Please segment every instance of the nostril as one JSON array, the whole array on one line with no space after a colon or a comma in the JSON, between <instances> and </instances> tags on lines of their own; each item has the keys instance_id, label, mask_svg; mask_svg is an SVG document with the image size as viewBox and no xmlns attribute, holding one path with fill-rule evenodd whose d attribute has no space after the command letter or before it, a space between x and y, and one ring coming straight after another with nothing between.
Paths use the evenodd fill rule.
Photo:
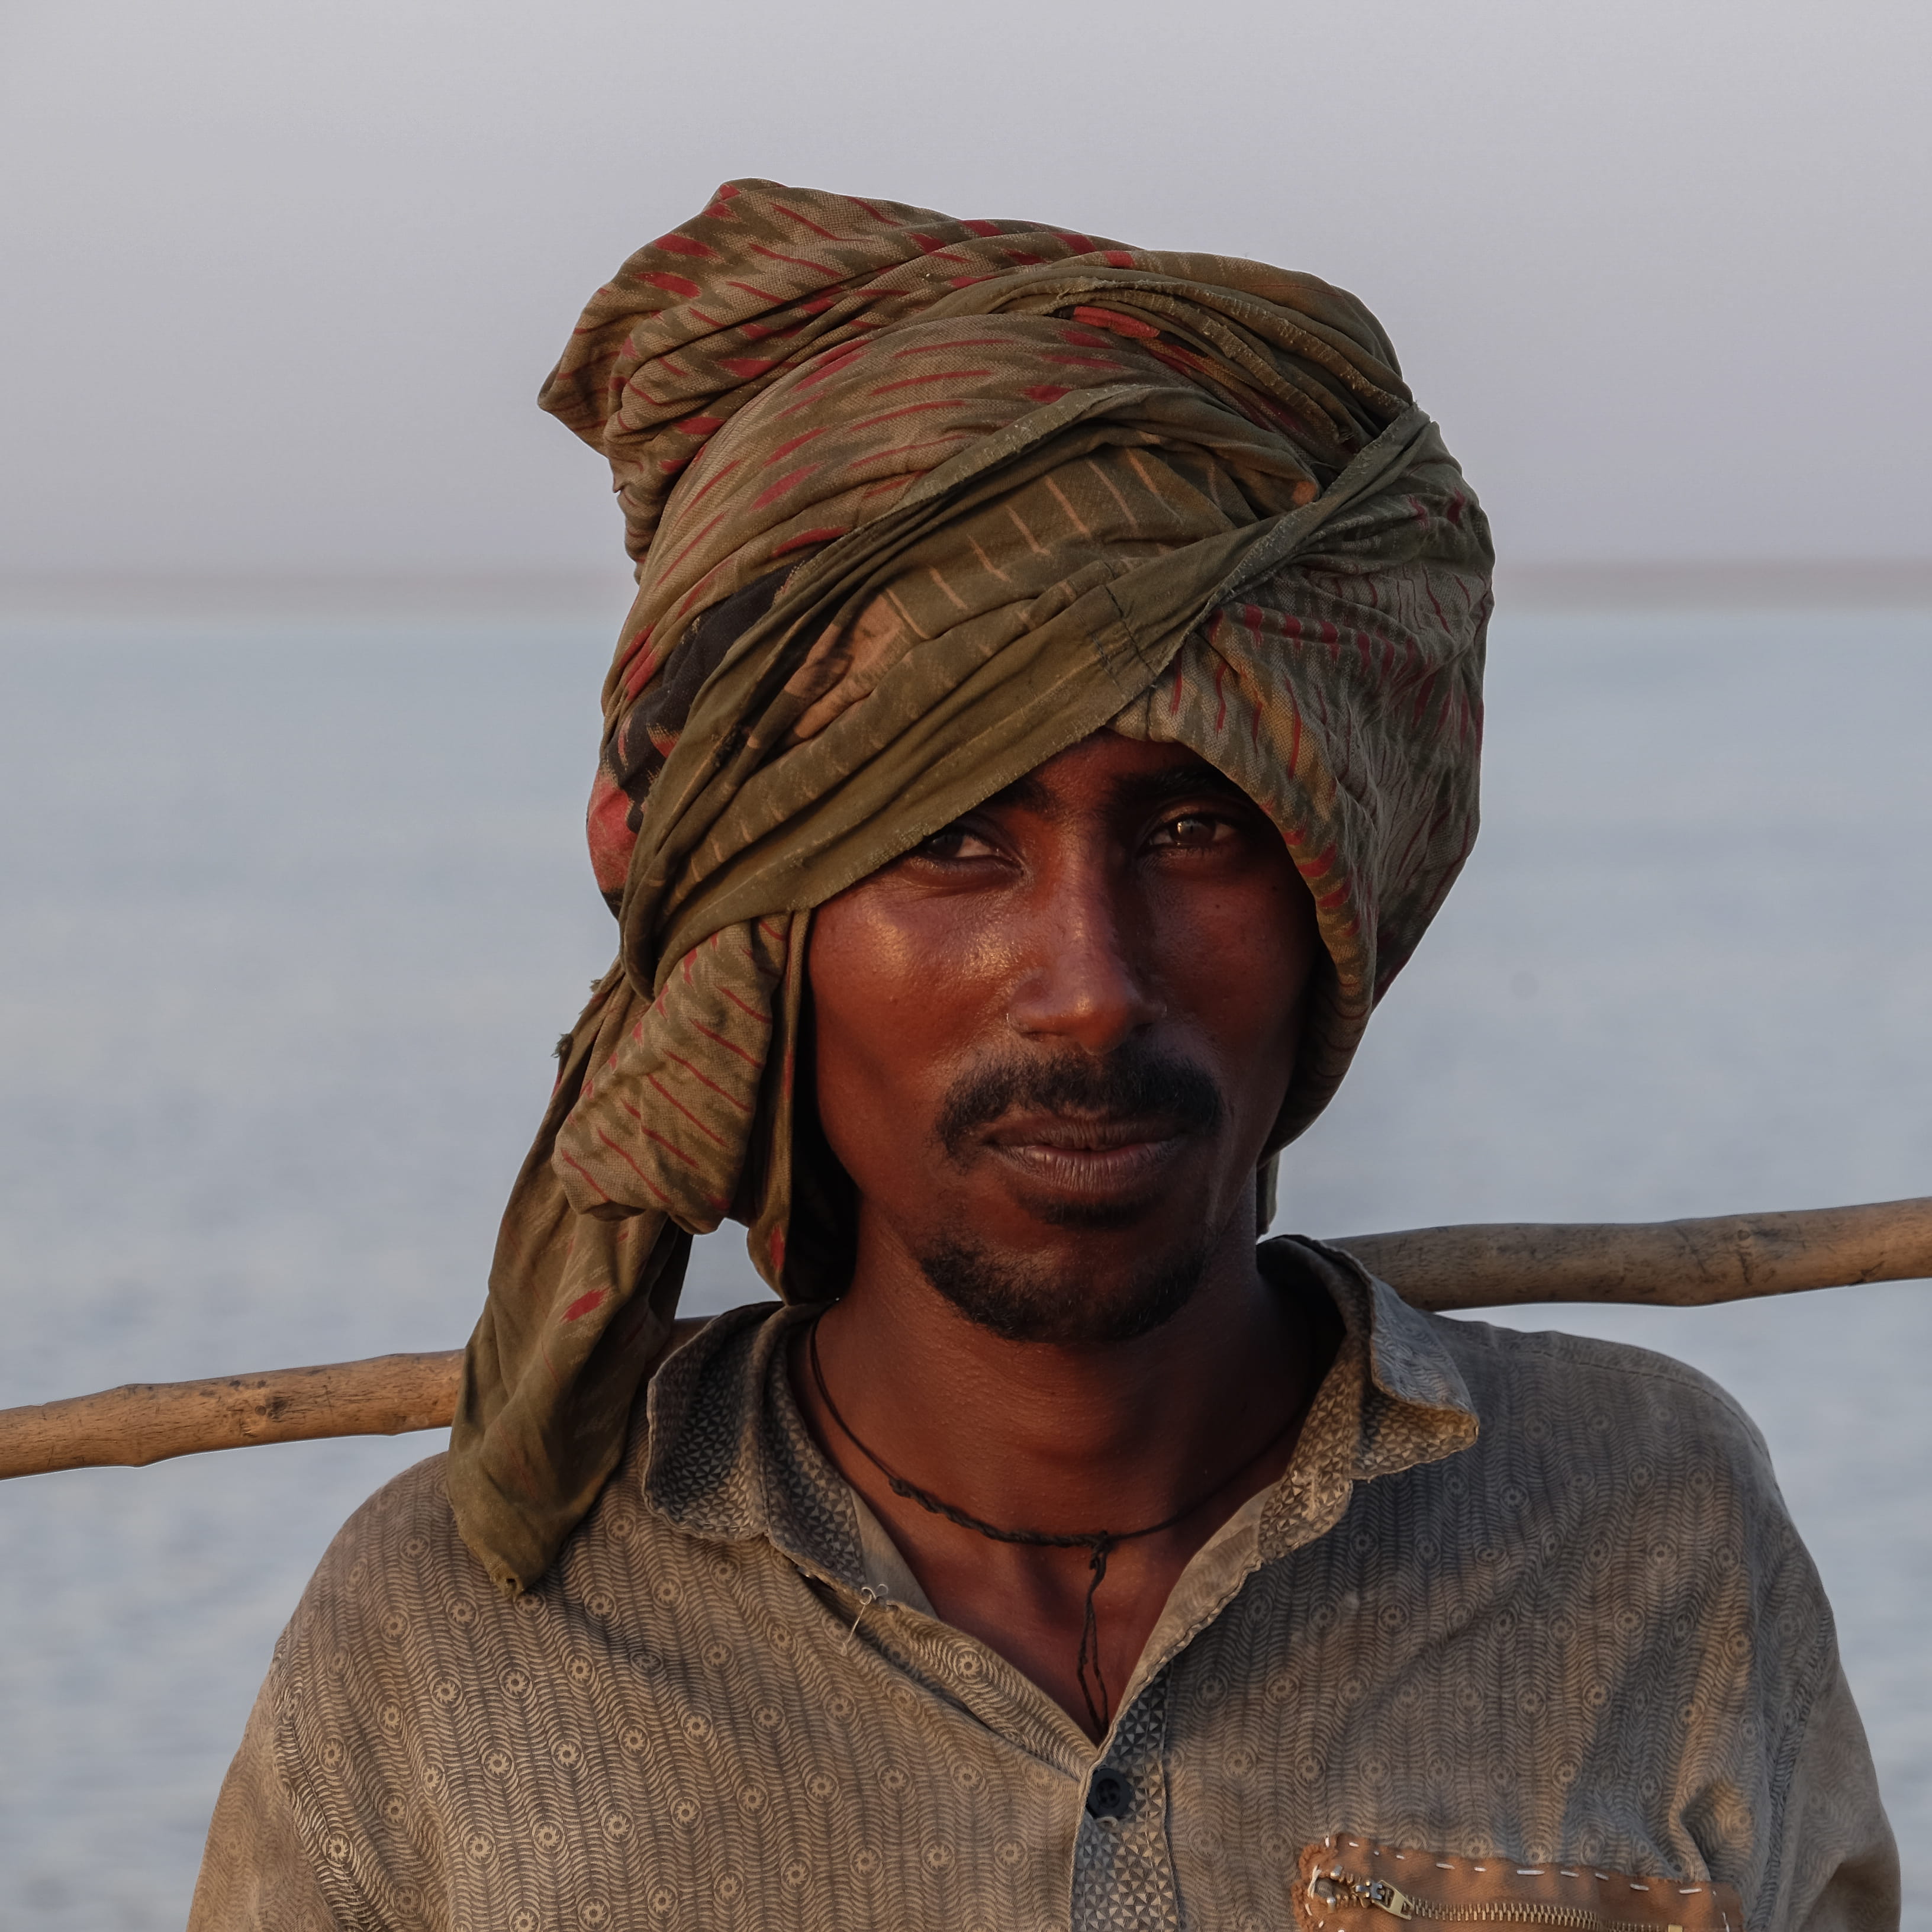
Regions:
<instances>
[{"instance_id":1,"label":"nostril","mask_svg":"<svg viewBox=\"0 0 1932 1932\"><path fill-rule=\"evenodd\" d=\"M1010 1030L1027 1036L1054 1036L1073 1040L1090 1051L1102 1051L1167 1017L1167 1004L1138 967L1113 947L1099 947L1085 941L1078 931L1069 931L1046 958L1013 985L1005 1005L1005 1023Z\"/></svg>"}]
</instances>

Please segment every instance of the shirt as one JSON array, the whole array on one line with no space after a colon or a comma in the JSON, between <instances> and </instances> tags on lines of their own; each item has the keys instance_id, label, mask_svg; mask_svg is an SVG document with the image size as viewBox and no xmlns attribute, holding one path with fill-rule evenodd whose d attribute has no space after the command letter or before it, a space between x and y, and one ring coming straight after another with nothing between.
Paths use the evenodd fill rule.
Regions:
<instances>
[{"instance_id":1,"label":"shirt","mask_svg":"<svg viewBox=\"0 0 1932 1932\"><path fill-rule=\"evenodd\" d=\"M392 1932L575 1932L575 1928L1181 1928L1363 1932L1486 1897L1535 1916L1580 1904L1604 1921L1708 1932L1896 1925L1898 1863L1819 1579L1787 1516L1760 1434L1731 1399L1694 1370L1646 1351L1419 1313L1338 1250L1285 1238L1258 1251L1270 1280L1311 1279L1334 1300L1344 1334L1282 1479L1234 1512L1186 1567L1097 1746L1048 1696L987 1646L935 1618L889 1538L808 1432L789 1387L787 1342L808 1310L751 1306L713 1322L652 1379L622 1462L560 1561L533 1591L502 1598L458 1536L434 1456L379 1491L336 1538L284 1635L216 1809L191 1922L194 1932L358 1928Z\"/></svg>"}]
</instances>

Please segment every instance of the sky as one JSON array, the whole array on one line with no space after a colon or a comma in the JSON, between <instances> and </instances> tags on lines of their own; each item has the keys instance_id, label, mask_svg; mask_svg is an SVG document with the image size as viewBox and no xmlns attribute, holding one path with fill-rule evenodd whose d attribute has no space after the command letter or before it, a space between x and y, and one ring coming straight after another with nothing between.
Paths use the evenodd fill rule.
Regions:
<instances>
[{"instance_id":1,"label":"sky","mask_svg":"<svg viewBox=\"0 0 1932 1932\"><path fill-rule=\"evenodd\" d=\"M1391 0L1226 0L1198 7L1128 0L855 0L700 6L582 0L4 0L0 24L0 574L612 572L626 568L602 464L533 404L582 303L632 250L697 211L721 179L755 176L981 215L1037 217L1135 243L1255 255L1327 277L1369 302L1490 512L1505 564L1928 556L1918 431L1932 403L1925 344L1932 283L1932 10L1921 0L1466 0L1454 8Z\"/></svg>"}]
</instances>

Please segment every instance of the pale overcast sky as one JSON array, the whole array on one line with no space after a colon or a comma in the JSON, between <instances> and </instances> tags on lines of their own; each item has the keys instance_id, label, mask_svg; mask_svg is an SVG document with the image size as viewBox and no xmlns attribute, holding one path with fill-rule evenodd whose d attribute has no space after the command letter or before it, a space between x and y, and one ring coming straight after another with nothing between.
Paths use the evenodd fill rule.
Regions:
<instances>
[{"instance_id":1,"label":"pale overcast sky","mask_svg":"<svg viewBox=\"0 0 1932 1932\"><path fill-rule=\"evenodd\" d=\"M662 5L652 0L10 0L0 15L0 571L454 571L622 566L617 521L598 460L532 404L584 299L632 248L697 210L718 180L750 174L985 215L1041 217L1144 244L1246 253L1312 271L1354 290L1378 313L1495 519L1506 559L1922 557L1930 553L1923 481L1932 276L1932 7L1850 0L1462 0L1462 4L1028 0Z\"/></svg>"}]
</instances>

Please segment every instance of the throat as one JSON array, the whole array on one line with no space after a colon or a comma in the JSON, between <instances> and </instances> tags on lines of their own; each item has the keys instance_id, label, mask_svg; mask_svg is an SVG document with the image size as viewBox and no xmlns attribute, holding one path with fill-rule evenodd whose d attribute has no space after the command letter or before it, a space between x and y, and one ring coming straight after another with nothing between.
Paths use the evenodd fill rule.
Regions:
<instances>
[{"instance_id":1,"label":"throat","mask_svg":"<svg viewBox=\"0 0 1932 1932\"><path fill-rule=\"evenodd\" d=\"M1088 1471L1088 1480L1072 1480L1064 1459L1018 1483L987 1483L986 1462L970 1472L928 1430L908 1430L860 1375L855 1352L836 1353L829 1370L818 1317L805 1328L797 1394L821 1445L886 1525L938 1614L987 1642L1054 1697L1093 1740L1108 1732L1118 1696L1178 1578L1199 1546L1248 1498L1277 1480L1289 1460L1316 1370L1305 1321L1276 1322L1270 1383L1239 1407L1237 1424L1200 1430L1162 1454L1158 1406L1142 1408L1136 1471ZM1159 1489L1132 1474L1159 1474Z\"/></svg>"}]
</instances>

